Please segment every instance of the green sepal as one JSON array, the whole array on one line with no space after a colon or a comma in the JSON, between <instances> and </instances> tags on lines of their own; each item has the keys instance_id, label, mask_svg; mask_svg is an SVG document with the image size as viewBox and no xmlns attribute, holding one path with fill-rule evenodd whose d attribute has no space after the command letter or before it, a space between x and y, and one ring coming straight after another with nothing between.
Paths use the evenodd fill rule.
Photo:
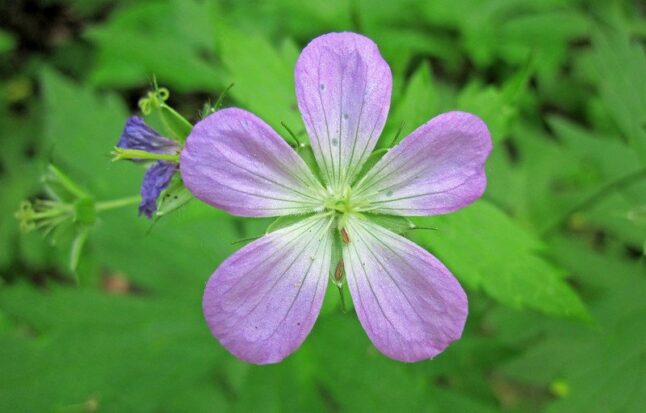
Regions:
<instances>
[{"instance_id":1,"label":"green sepal","mask_svg":"<svg viewBox=\"0 0 646 413\"><path fill-rule=\"evenodd\" d=\"M268 234L275 231L289 226L298 222L311 216L311 214L307 214L303 215L289 215L281 216L275 219L266 229L265 234Z\"/></svg>"},{"instance_id":2,"label":"green sepal","mask_svg":"<svg viewBox=\"0 0 646 413\"><path fill-rule=\"evenodd\" d=\"M155 219L160 218L186 205L189 201L193 199L193 195L191 193L184 185L182 180L176 174L171 182L171 183L162 193L159 198L156 212L155 213Z\"/></svg>"},{"instance_id":3,"label":"green sepal","mask_svg":"<svg viewBox=\"0 0 646 413\"><path fill-rule=\"evenodd\" d=\"M326 181L322 179L322 175L310 144L304 144L296 148L297 153L298 153L310 169L313 172L314 176L318 178L321 183Z\"/></svg>"},{"instance_id":4,"label":"green sepal","mask_svg":"<svg viewBox=\"0 0 646 413\"><path fill-rule=\"evenodd\" d=\"M182 116L176 111L165 103L161 103L159 107L160 117L165 130L169 133L171 138L184 142L191 131L193 126Z\"/></svg>"},{"instance_id":5,"label":"green sepal","mask_svg":"<svg viewBox=\"0 0 646 413\"><path fill-rule=\"evenodd\" d=\"M371 153L362 167L359 173L355 176L354 183L355 183L369 172L372 168L389 150L389 148L381 148L376 150Z\"/></svg>"},{"instance_id":6,"label":"green sepal","mask_svg":"<svg viewBox=\"0 0 646 413\"><path fill-rule=\"evenodd\" d=\"M158 132L168 138L184 143L192 128L192 124L170 106L165 103L170 94L168 89L158 86L156 79L153 79L153 90L148 92L146 96L139 101L139 106L148 123L159 128Z\"/></svg>"},{"instance_id":7,"label":"green sepal","mask_svg":"<svg viewBox=\"0 0 646 413\"><path fill-rule=\"evenodd\" d=\"M371 221L391 231L400 235L415 229L418 228L412 221L405 217L399 216L370 214L372 215L367 216Z\"/></svg>"}]
</instances>

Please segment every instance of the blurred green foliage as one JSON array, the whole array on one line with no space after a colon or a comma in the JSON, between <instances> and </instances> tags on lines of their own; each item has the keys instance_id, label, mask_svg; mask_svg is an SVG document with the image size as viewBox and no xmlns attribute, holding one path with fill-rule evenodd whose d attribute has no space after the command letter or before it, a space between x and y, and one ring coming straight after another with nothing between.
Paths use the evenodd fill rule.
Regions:
<instances>
[{"instance_id":1,"label":"blurred green foliage","mask_svg":"<svg viewBox=\"0 0 646 413\"><path fill-rule=\"evenodd\" d=\"M177 0L144 1L17 0L0 6L3 24L0 34L0 329L0 412L210 412L215 411L328 412L642 412L646 403L646 101L645 8L639 1L490 0L220 1ZM147 92L153 77L171 90L170 104L195 123L206 100L215 101L228 84L235 83L224 102L256 112L289 140L281 121L306 140L295 102L293 68L300 49L317 34L342 30L358 31L374 39L393 69L394 85L391 113L380 146L389 145L401 127L400 139L433 115L452 109L470 110L487 120L496 146L487 166L489 183L484 199L456 214L418 220L438 231L417 231L411 237L443 260L468 290L471 311L463 338L434 360L406 365L383 357L370 344L353 312L341 313L335 291L331 287L321 317L302 348L278 366L249 366L232 357L211 337L200 312L203 283L220 262L239 247L231 242L263 233L270 220L241 220L195 201L153 224L137 217L135 206L97 214L75 272L68 267L72 233L45 238L39 232L21 235L14 214L22 200L45 197L41 179L53 163L99 202L136 194L143 171L132 164L110 162L109 154L129 113L137 112L137 100Z\"/></svg>"}]
</instances>

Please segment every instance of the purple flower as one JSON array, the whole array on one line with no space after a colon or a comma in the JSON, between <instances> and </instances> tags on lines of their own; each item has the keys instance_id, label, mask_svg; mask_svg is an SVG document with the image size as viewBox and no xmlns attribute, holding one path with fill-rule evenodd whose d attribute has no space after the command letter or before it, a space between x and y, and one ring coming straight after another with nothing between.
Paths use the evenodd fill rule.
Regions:
<instances>
[{"instance_id":1,"label":"purple flower","mask_svg":"<svg viewBox=\"0 0 646 413\"><path fill-rule=\"evenodd\" d=\"M117 146L118 148L139 150L155 154L166 154L171 155L179 153L181 149L180 145L174 141L163 137L154 130L144 123L143 119L134 115L127 120ZM162 160L157 160L149 167L144 176L141 188L141 202L139 206L139 213L151 218L157 208L157 200L162 191L168 186L173 176L178 169L177 162ZM144 161L135 159L135 161Z\"/></svg>"},{"instance_id":2,"label":"purple flower","mask_svg":"<svg viewBox=\"0 0 646 413\"><path fill-rule=\"evenodd\" d=\"M202 308L213 335L234 355L251 363L277 363L300 346L318 317L329 278L337 275L334 250L340 247L346 278L359 320L377 349L393 359L410 362L434 357L461 336L468 312L467 298L459 283L441 262L413 242L371 221L375 215L418 216L448 213L467 206L483 194L486 184L484 165L492 146L487 126L476 116L461 112L450 112L431 119L386 153L364 176L358 176L382 132L390 105L392 74L372 40L354 33L332 33L314 39L301 53L295 71L297 100L322 177L321 183L301 158L271 127L249 112L234 108L218 111L195 125L180 158L180 172L187 187L199 199L236 215L258 217L300 214L304 219L254 241L223 262L207 282Z\"/></svg>"}]
</instances>

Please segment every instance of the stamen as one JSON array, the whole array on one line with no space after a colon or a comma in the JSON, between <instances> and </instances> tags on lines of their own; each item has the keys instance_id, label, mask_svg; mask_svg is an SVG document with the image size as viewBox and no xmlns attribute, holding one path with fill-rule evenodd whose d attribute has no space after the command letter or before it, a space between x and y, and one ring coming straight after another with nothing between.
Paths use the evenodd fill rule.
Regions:
<instances>
[{"instance_id":1,"label":"stamen","mask_svg":"<svg viewBox=\"0 0 646 413\"><path fill-rule=\"evenodd\" d=\"M335 280L337 283L337 285L342 282L344 274L344 263L342 258L340 258L337 264L334 275Z\"/></svg>"},{"instance_id":2,"label":"stamen","mask_svg":"<svg viewBox=\"0 0 646 413\"><path fill-rule=\"evenodd\" d=\"M345 228L342 228L340 231L342 241L346 244L349 244L350 242L350 238Z\"/></svg>"}]
</instances>

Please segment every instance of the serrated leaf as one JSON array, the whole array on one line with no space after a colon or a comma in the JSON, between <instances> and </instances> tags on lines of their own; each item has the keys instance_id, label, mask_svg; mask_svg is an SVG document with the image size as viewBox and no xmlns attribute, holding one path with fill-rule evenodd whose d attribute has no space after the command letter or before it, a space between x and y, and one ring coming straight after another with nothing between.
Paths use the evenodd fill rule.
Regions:
<instances>
[{"instance_id":1,"label":"serrated leaf","mask_svg":"<svg viewBox=\"0 0 646 413\"><path fill-rule=\"evenodd\" d=\"M396 144L410 133L429 120L437 113L438 107L438 93L435 88L431 75L431 69L427 62L423 62L413 74L407 84L404 92L394 109L388 120L389 127L380 140L380 145ZM393 137L396 132L400 132L397 141L393 141Z\"/></svg>"},{"instance_id":2,"label":"serrated leaf","mask_svg":"<svg viewBox=\"0 0 646 413\"><path fill-rule=\"evenodd\" d=\"M585 319L589 317L583 304L577 295L564 280L564 272L548 262L539 255L544 248L540 242L520 228L500 210L485 201L480 201L463 210L444 216L416 219L412 220L425 226L437 227L438 231L415 234L414 238L439 257L456 276L470 288L481 289L498 301L515 308L528 308L550 314Z\"/></svg>"},{"instance_id":3,"label":"serrated leaf","mask_svg":"<svg viewBox=\"0 0 646 413\"><path fill-rule=\"evenodd\" d=\"M298 136L303 128L299 113L296 109L296 102L294 88L294 67L296 60L295 46L289 42L283 43L282 49L278 50L262 37L256 34L241 31L222 25L218 29L221 58L230 73L230 82L235 84L230 93L244 108L255 113L280 133L282 129L281 122L285 122Z\"/></svg>"},{"instance_id":4,"label":"serrated leaf","mask_svg":"<svg viewBox=\"0 0 646 413\"><path fill-rule=\"evenodd\" d=\"M595 49L594 63L599 76L598 81L606 107L631 145L640 156L643 164L646 164L646 85L643 81L644 73L646 73L646 55L642 46L629 40L627 33L620 29L610 29L603 31L597 31L593 37Z\"/></svg>"}]
</instances>

